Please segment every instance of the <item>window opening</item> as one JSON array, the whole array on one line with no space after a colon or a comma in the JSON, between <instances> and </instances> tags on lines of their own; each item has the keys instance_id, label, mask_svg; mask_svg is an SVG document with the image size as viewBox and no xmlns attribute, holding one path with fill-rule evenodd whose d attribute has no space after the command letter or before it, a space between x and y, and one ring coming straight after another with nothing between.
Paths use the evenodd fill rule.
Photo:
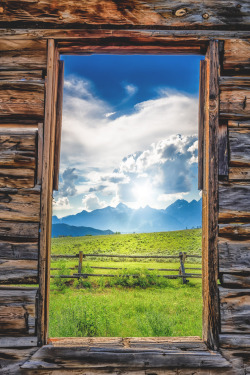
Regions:
<instances>
[{"instance_id":1,"label":"window opening","mask_svg":"<svg viewBox=\"0 0 250 375\"><path fill-rule=\"evenodd\" d=\"M52 230L51 289L50 294L49 337L96 336L201 336L202 324L201 247L201 194L198 190L198 166L197 162L198 142L198 112L199 64L202 56L136 56L93 55L89 56L63 56L65 67L63 118L59 189L54 195Z\"/></svg>"}]
</instances>

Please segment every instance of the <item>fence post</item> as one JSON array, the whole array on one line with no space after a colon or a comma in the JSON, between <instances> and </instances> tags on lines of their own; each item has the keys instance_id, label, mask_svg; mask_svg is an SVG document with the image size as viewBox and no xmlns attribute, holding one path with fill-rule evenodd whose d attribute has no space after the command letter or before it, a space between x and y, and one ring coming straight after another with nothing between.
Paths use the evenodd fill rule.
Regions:
<instances>
[{"instance_id":1,"label":"fence post","mask_svg":"<svg viewBox=\"0 0 250 375\"><path fill-rule=\"evenodd\" d=\"M82 266L83 256L83 252L81 251L79 251L79 257L78 270L78 274L81 274L82 272Z\"/></svg>"},{"instance_id":2,"label":"fence post","mask_svg":"<svg viewBox=\"0 0 250 375\"><path fill-rule=\"evenodd\" d=\"M186 257L187 256L185 252L184 255L181 251L179 254L180 262L179 275L185 276L185 269L184 265ZM188 280L184 277L182 277L182 282L183 284L187 284Z\"/></svg>"}]
</instances>

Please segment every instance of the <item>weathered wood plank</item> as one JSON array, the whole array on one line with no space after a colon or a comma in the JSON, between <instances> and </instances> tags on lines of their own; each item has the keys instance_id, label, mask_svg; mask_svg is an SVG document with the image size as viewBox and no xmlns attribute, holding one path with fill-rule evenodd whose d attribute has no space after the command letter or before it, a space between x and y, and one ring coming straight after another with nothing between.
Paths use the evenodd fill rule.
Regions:
<instances>
[{"instance_id":1,"label":"weathered wood plank","mask_svg":"<svg viewBox=\"0 0 250 375\"><path fill-rule=\"evenodd\" d=\"M220 114L221 118L226 119L231 119L235 120L248 119L250 116L250 90L242 89L238 89L236 90L225 90L221 91L220 98Z\"/></svg>"},{"instance_id":2,"label":"weathered wood plank","mask_svg":"<svg viewBox=\"0 0 250 375\"><path fill-rule=\"evenodd\" d=\"M237 349L242 348L249 349L250 335L244 334L245 335L240 334L236 335L238 334L231 335L233 334L222 334L218 337L220 337L220 343L221 347L231 349Z\"/></svg>"},{"instance_id":3,"label":"weathered wood plank","mask_svg":"<svg viewBox=\"0 0 250 375\"><path fill-rule=\"evenodd\" d=\"M229 139L230 159L230 166L249 167L250 167L250 129L242 128L244 129L231 129L229 132Z\"/></svg>"},{"instance_id":4,"label":"weathered wood plank","mask_svg":"<svg viewBox=\"0 0 250 375\"><path fill-rule=\"evenodd\" d=\"M229 181L249 181L250 179L250 168L240 167L229 167Z\"/></svg>"},{"instance_id":5,"label":"weathered wood plank","mask_svg":"<svg viewBox=\"0 0 250 375\"><path fill-rule=\"evenodd\" d=\"M43 156L43 123L39 123L38 126L38 132L37 151L37 168L36 181L38 185L41 185L42 179L42 174Z\"/></svg>"},{"instance_id":6,"label":"weathered wood plank","mask_svg":"<svg viewBox=\"0 0 250 375\"><path fill-rule=\"evenodd\" d=\"M24 240L24 242L31 241L37 242L38 239L39 225L38 223L20 222L8 221L0 220L0 238L1 240L5 240L18 241Z\"/></svg>"},{"instance_id":7,"label":"weathered wood plank","mask_svg":"<svg viewBox=\"0 0 250 375\"><path fill-rule=\"evenodd\" d=\"M25 260L38 260L38 242L34 243L19 243L7 241L0 241L0 259Z\"/></svg>"},{"instance_id":8,"label":"weathered wood plank","mask_svg":"<svg viewBox=\"0 0 250 375\"><path fill-rule=\"evenodd\" d=\"M17 348L13 349L9 348L4 348L0 349L0 363L1 361L0 374L3 375L22 375L23 373L20 367L37 349L33 347L29 348ZM16 337L16 341L20 338ZM1 337L0 340L1 342Z\"/></svg>"},{"instance_id":9,"label":"weathered wood plank","mask_svg":"<svg viewBox=\"0 0 250 375\"><path fill-rule=\"evenodd\" d=\"M33 169L17 168L0 168L0 188L33 188L35 183L35 172Z\"/></svg>"},{"instance_id":10,"label":"weathered wood plank","mask_svg":"<svg viewBox=\"0 0 250 375\"><path fill-rule=\"evenodd\" d=\"M206 89L208 92L206 105L208 109L206 116L205 127L205 150L204 155L205 161L203 195L203 211L202 218L203 224L202 229L203 245L203 257L202 261L203 275L203 338L210 348L215 350L218 346L219 320L218 293L218 288L217 284L218 276L218 260L217 247L218 225L218 141L219 119L219 76L220 72L219 53L219 45L218 41L210 41L209 48L206 57L208 69L208 81Z\"/></svg>"},{"instance_id":11,"label":"weathered wood plank","mask_svg":"<svg viewBox=\"0 0 250 375\"><path fill-rule=\"evenodd\" d=\"M231 128L250 128L250 121L237 121L229 120L228 123L228 127Z\"/></svg>"},{"instance_id":12,"label":"weathered wood plank","mask_svg":"<svg viewBox=\"0 0 250 375\"><path fill-rule=\"evenodd\" d=\"M250 288L250 273L245 275L231 274L226 274L226 273L221 276L221 284L223 287L234 288ZM230 269L229 272L231 271Z\"/></svg>"},{"instance_id":13,"label":"weathered wood plank","mask_svg":"<svg viewBox=\"0 0 250 375\"><path fill-rule=\"evenodd\" d=\"M227 273L233 273L250 272L250 244L248 240L242 241L235 241L226 238L220 237L218 242L219 256L219 272L222 273L226 272Z\"/></svg>"},{"instance_id":14,"label":"weathered wood plank","mask_svg":"<svg viewBox=\"0 0 250 375\"><path fill-rule=\"evenodd\" d=\"M19 190L18 192L14 191L0 191L0 220L23 221L40 222L40 191L38 190L31 191Z\"/></svg>"},{"instance_id":15,"label":"weathered wood plank","mask_svg":"<svg viewBox=\"0 0 250 375\"><path fill-rule=\"evenodd\" d=\"M0 336L0 348L21 348L32 347L37 346L37 337L35 336L26 336L22 337L14 336Z\"/></svg>"},{"instance_id":16,"label":"weathered wood plank","mask_svg":"<svg viewBox=\"0 0 250 375\"><path fill-rule=\"evenodd\" d=\"M19 70L20 71L12 70L6 70L4 71L0 70L0 80L3 81L13 82L22 81L32 81L38 83L44 83L43 72L42 70L31 70L27 71Z\"/></svg>"},{"instance_id":17,"label":"weathered wood plank","mask_svg":"<svg viewBox=\"0 0 250 375\"><path fill-rule=\"evenodd\" d=\"M250 77L248 76L227 76L223 76L221 77L220 78L220 90L239 90L237 89L245 88L249 89L250 85Z\"/></svg>"},{"instance_id":18,"label":"weathered wood plank","mask_svg":"<svg viewBox=\"0 0 250 375\"><path fill-rule=\"evenodd\" d=\"M242 240L249 239L250 233L250 224L219 224L219 235L226 238L231 238L237 240Z\"/></svg>"},{"instance_id":19,"label":"weathered wood plank","mask_svg":"<svg viewBox=\"0 0 250 375\"><path fill-rule=\"evenodd\" d=\"M219 159L219 163L218 170L219 176L224 176L222 177L228 176L228 132L227 125L222 123L219 127L218 137Z\"/></svg>"},{"instance_id":20,"label":"weathered wood plank","mask_svg":"<svg viewBox=\"0 0 250 375\"><path fill-rule=\"evenodd\" d=\"M233 70L238 72L236 74L241 73L245 74L250 72L250 40L234 39L225 40L224 46L223 69L226 70Z\"/></svg>"},{"instance_id":21,"label":"weathered wood plank","mask_svg":"<svg viewBox=\"0 0 250 375\"><path fill-rule=\"evenodd\" d=\"M167 351L163 352L155 350L150 351L126 349L121 350L109 349L98 349L92 348L89 350L84 350L78 347L73 348L65 347L54 347L51 345L45 345L36 352L22 367L24 369L66 369L83 368L88 369L93 368L127 368L132 367L136 369L143 368L188 368L226 368L230 367L229 362L223 358L219 353L211 353L207 351L181 351L183 352Z\"/></svg>"},{"instance_id":22,"label":"weathered wood plank","mask_svg":"<svg viewBox=\"0 0 250 375\"><path fill-rule=\"evenodd\" d=\"M229 289L220 287L219 290L220 297L221 327L221 333L250 333L250 313L249 315L250 307L250 289Z\"/></svg>"},{"instance_id":23,"label":"weathered wood plank","mask_svg":"<svg viewBox=\"0 0 250 375\"><path fill-rule=\"evenodd\" d=\"M0 70L29 70L46 69L46 40L9 40L1 39L0 44L1 55L0 56ZM1 13L1 18L3 15Z\"/></svg>"},{"instance_id":24,"label":"weathered wood plank","mask_svg":"<svg viewBox=\"0 0 250 375\"><path fill-rule=\"evenodd\" d=\"M103 25L126 25L131 26L135 25L158 26L172 28L182 28L197 29L198 27L210 29L216 28L225 29L248 29L250 20L249 19L250 8L248 2L244 0L233 1L229 3L225 0L221 0L219 4L209 1L198 2L194 0L184 3L181 2L177 3L169 0L165 1L150 1L144 2L140 0L133 0L128 3L118 3L113 0L100 3L93 0L88 1L88 5L84 2L79 3L77 7L72 0L67 1L63 0L56 6L49 1L38 2L32 1L18 1L10 0L4 3L2 13L0 19L0 27L33 27L33 25L38 28L67 26L81 27L88 24Z\"/></svg>"},{"instance_id":25,"label":"weathered wood plank","mask_svg":"<svg viewBox=\"0 0 250 375\"><path fill-rule=\"evenodd\" d=\"M27 284L36 284L38 281L38 262L35 260L14 260L0 259L0 284L16 284L20 283Z\"/></svg>"},{"instance_id":26,"label":"weathered wood plank","mask_svg":"<svg viewBox=\"0 0 250 375\"><path fill-rule=\"evenodd\" d=\"M0 116L3 118L11 117L12 118L16 118L25 117L39 120L43 118L44 114L44 84L28 81L21 81L14 84L9 82L7 83L0 81L0 106L1 112Z\"/></svg>"},{"instance_id":27,"label":"weathered wood plank","mask_svg":"<svg viewBox=\"0 0 250 375\"><path fill-rule=\"evenodd\" d=\"M244 182L236 182L232 183L224 182L219 182L219 221L224 223L229 222L231 223L236 222L243 222L250 221L250 187L248 183Z\"/></svg>"},{"instance_id":28,"label":"weathered wood plank","mask_svg":"<svg viewBox=\"0 0 250 375\"><path fill-rule=\"evenodd\" d=\"M20 289L8 288L0 288L0 336L8 335L6 336L17 335L34 335L35 331L35 300L37 291L34 289L30 289L25 290L24 288Z\"/></svg>"}]
</instances>

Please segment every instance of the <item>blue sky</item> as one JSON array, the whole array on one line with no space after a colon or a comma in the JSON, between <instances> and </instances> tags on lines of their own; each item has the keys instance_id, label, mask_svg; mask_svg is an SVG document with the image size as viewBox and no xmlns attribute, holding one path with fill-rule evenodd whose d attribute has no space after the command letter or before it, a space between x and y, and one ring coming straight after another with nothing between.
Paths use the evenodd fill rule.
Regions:
<instances>
[{"instance_id":1,"label":"blue sky","mask_svg":"<svg viewBox=\"0 0 250 375\"><path fill-rule=\"evenodd\" d=\"M197 126L198 112L199 66L201 56L152 56L134 55L130 56L98 55L89 56L61 56L65 63L65 74L62 141L59 192L54 194L54 213L60 217L85 210L89 211L109 205L115 206L121 202L135 208L147 205L157 208L165 208L177 199L191 200L200 198L197 188Z\"/></svg>"}]
</instances>

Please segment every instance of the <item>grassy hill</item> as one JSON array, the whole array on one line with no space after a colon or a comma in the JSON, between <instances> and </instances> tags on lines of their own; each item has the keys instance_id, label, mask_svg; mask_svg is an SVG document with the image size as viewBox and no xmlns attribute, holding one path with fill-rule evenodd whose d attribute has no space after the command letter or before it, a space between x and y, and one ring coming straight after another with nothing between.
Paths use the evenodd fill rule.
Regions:
<instances>
[{"instance_id":1,"label":"grassy hill","mask_svg":"<svg viewBox=\"0 0 250 375\"><path fill-rule=\"evenodd\" d=\"M74 254L82 251L86 253L133 254L149 255L170 254L177 254L181 251L190 254L201 254L201 229L189 229L191 230L186 230L166 232L135 234L119 234L100 236L70 237L56 238L52 238L52 254Z\"/></svg>"}]
</instances>

